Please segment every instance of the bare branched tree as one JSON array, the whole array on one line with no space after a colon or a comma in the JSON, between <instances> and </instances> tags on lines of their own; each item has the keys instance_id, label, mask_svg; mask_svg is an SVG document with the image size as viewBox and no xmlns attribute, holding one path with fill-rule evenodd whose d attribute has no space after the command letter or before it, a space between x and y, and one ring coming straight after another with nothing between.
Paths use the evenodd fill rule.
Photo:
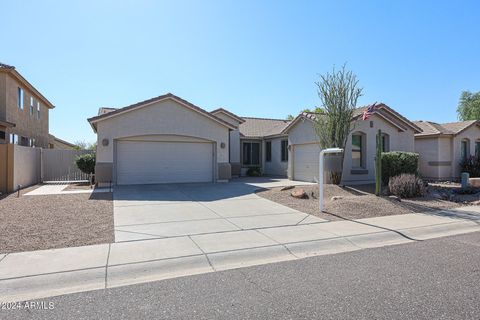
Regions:
<instances>
[{"instance_id":1,"label":"bare branched tree","mask_svg":"<svg viewBox=\"0 0 480 320\"><path fill-rule=\"evenodd\" d=\"M336 147L344 149L349 135L353 129L352 119L354 110L356 108L358 99L362 94L362 90L359 86L357 78L353 72L346 69L344 64L340 70L336 70L334 66L333 72L320 75L320 79L316 84L318 88L318 95L321 101L323 112L316 117L315 129L319 142L321 149ZM332 179L335 183L339 183L341 179L341 175L336 176L332 174Z\"/></svg>"}]
</instances>

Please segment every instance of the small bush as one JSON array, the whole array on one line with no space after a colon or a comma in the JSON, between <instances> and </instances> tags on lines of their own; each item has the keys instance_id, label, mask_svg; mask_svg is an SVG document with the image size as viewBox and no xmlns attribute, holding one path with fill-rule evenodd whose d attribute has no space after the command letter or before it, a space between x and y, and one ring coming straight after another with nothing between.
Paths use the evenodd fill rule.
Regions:
<instances>
[{"instance_id":1,"label":"small bush","mask_svg":"<svg viewBox=\"0 0 480 320\"><path fill-rule=\"evenodd\" d=\"M95 172L95 168L96 158L95 154L83 154L85 155L81 155L76 158L75 162L78 168L84 173L88 174L92 174Z\"/></svg>"},{"instance_id":2,"label":"small bush","mask_svg":"<svg viewBox=\"0 0 480 320\"><path fill-rule=\"evenodd\" d=\"M460 164L461 172L465 172L469 173L470 177L480 177L480 157L476 156L469 156L461 161Z\"/></svg>"},{"instance_id":3,"label":"small bush","mask_svg":"<svg viewBox=\"0 0 480 320\"><path fill-rule=\"evenodd\" d=\"M248 175L246 176L257 177L261 176L261 171L260 167L252 167L248 169L246 174Z\"/></svg>"},{"instance_id":4,"label":"small bush","mask_svg":"<svg viewBox=\"0 0 480 320\"><path fill-rule=\"evenodd\" d=\"M382 181L386 186L389 182L389 178L403 174L417 174L418 170L418 166L419 156L417 153L395 151L391 152L382 153Z\"/></svg>"},{"instance_id":5,"label":"small bush","mask_svg":"<svg viewBox=\"0 0 480 320\"><path fill-rule=\"evenodd\" d=\"M423 196L427 193L427 188L423 180L413 174L403 174L390 178L388 186L390 193L398 197L403 198L411 198Z\"/></svg>"}]
</instances>

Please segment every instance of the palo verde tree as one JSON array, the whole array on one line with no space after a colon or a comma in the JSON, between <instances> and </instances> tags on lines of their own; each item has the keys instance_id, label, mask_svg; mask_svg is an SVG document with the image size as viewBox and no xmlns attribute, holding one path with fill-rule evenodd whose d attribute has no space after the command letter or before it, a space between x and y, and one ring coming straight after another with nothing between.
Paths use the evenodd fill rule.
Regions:
<instances>
[{"instance_id":1,"label":"palo verde tree","mask_svg":"<svg viewBox=\"0 0 480 320\"><path fill-rule=\"evenodd\" d=\"M358 99L362 94L362 88L359 87L359 83L355 74L351 71L347 70L344 64L340 70L336 70L334 66L333 71L320 76L320 80L316 83L319 97L322 103L321 107L323 111L320 115L316 117L315 125L315 129L319 142L321 149L337 147L344 149L349 135L353 129L352 120L354 109L356 108ZM335 184L341 181L341 173L332 173L331 179ZM342 163L344 157L342 154Z\"/></svg>"},{"instance_id":2,"label":"palo verde tree","mask_svg":"<svg viewBox=\"0 0 480 320\"><path fill-rule=\"evenodd\" d=\"M480 92L473 93L469 91L463 91L461 94L458 106L457 111L458 116L461 121L474 120L480 120Z\"/></svg>"}]
</instances>

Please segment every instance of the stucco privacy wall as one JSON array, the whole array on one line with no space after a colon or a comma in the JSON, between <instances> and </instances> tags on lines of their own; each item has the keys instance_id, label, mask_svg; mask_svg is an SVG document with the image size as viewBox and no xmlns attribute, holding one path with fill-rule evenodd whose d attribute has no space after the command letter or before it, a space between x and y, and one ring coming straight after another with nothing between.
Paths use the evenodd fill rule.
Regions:
<instances>
[{"instance_id":1,"label":"stucco privacy wall","mask_svg":"<svg viewBox=\"0 0 480 320\"><path fill-rule=\"evenodd\" d=\"M39 148L23 147L25 146L14 145L14 180L13 178L14 185L14 189L17 190L18 186L24 187L32 185L40 182L41 166L41 149Z\"/></svg>"},{"instance_id":2,"label":"stucco privacy wall","mask_svg":"<svg viewBox=\"0 0 480 320\"><path fill-rule=\"evenodd\" d=\"M282 137L270 139L264 139L262 149L265 150L263 153L263 163L264 173L270 175L287 176L288 161L281 161L281 140L287 140L287 136ZM272 154L270 163L266 159L266 142L271 141L271 154Z\"/></svg>"},{"instance_id":3,"label":"stucco privacy wall","mask_svg":"<svg viewBox=\"0 0 480 320\"><path fill-rule=\"evenodd\" d=\"M98 121L97 126L97 165L98 173L97 180L101 175L105 180L108 172L113 176L114 146L114 141L120 139L149 135L150 136L158 136L161 140L161 135L190 137L204 139L216 143L216 161L219 166L229 165L229 129L226 127L196 112L189 109L173 100L168 99L118 115ZM105 138L110 142L105 147L102 142ZM222 149L222 142L224 146Z\"/></svg>"},{"instance_id":4,"label":"stucco privacy wall","mask_svg":"<svg viewBox=\"0 0 480 320\"><path fill-rule=\"evenodd\" d=\"M373 114L367 121L360 120L355 122L352 134L349 135L346 146L343 167L343 178L342 183L362 183L374 181L375 176L374 169L374 162L376 147L376 135L379 129L385 134L389 134L389 139L390 151L399 151L414 152L414 133L412 129L408 128L404 132L400 132L397 128L377 115ZM293 145L298 144L313 143L317 143L317 139L312 120L305 119L304 121L300 121L289 130L289 144ZM365 145L364 152L366 168L361 174L356 174L357 170L352 170L351 151L351 135L358 132L365 134ZM292 164L294 160L289 163L289 178L292 178L293 171ZM292 159L292 154L290 154L290 159Z\"/></svg>"},{"instance_id":5,"label":"stucco privacy wall","mask_svg":"<svg viewBox=\"0 0 480 320\"><path fill-rule=\"evenodd\" d=\"M10 144L2 144L0 147L0 193L11 192L18 190L19 186L26 187L40 182L41 167L41 148L36 148L26 147Z\"/></svg>"}]
</instances>

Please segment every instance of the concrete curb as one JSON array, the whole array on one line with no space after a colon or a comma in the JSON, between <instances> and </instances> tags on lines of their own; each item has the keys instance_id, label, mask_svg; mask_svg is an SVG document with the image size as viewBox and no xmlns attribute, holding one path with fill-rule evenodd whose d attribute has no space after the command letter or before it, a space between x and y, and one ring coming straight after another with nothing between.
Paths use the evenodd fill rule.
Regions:
<instances>
[{"instance_id":1,"label":"concrete curb","mask_svg":"<svg viewBox=\"0 0 480 320\"><path fill-rule=\"evenodd\" d=\"M472 221L453 221L448 223L410 228L398 229L399 233L378 228L376 232L344 236L335 236L314 240L281 243L259 247L244 248L219 252L207 252L184 256L163 258L146 261L137 260L131 263L115 264L105 261L106 266L99 267L95 265L91 268L61 271L57 265L52 267L53 272L36 275L27 272L24 276L20 274L8 279L0 280L0 302L17 301L43 298L58 295L108 288L218 271L291 260L315 256L339 253L392 245L410 243L416 241L466 233L480 231L480 224ZM52 250L37 253L47 261L38 261L45 265L52 257ZM65 249L57 249L67 258L73 256ZM30 258L35 252L29 253L18 253L17 256ZM97 259L103 259L103 249L99 251L97 244ZM86 247L71 248L85 253ZM10 256L16 254L10 254L0 262L0 267ZM72 268L71 264L66 263L67 267ZM18 261L15 257L12 261Z\"/></svg>"}]
</instances>

